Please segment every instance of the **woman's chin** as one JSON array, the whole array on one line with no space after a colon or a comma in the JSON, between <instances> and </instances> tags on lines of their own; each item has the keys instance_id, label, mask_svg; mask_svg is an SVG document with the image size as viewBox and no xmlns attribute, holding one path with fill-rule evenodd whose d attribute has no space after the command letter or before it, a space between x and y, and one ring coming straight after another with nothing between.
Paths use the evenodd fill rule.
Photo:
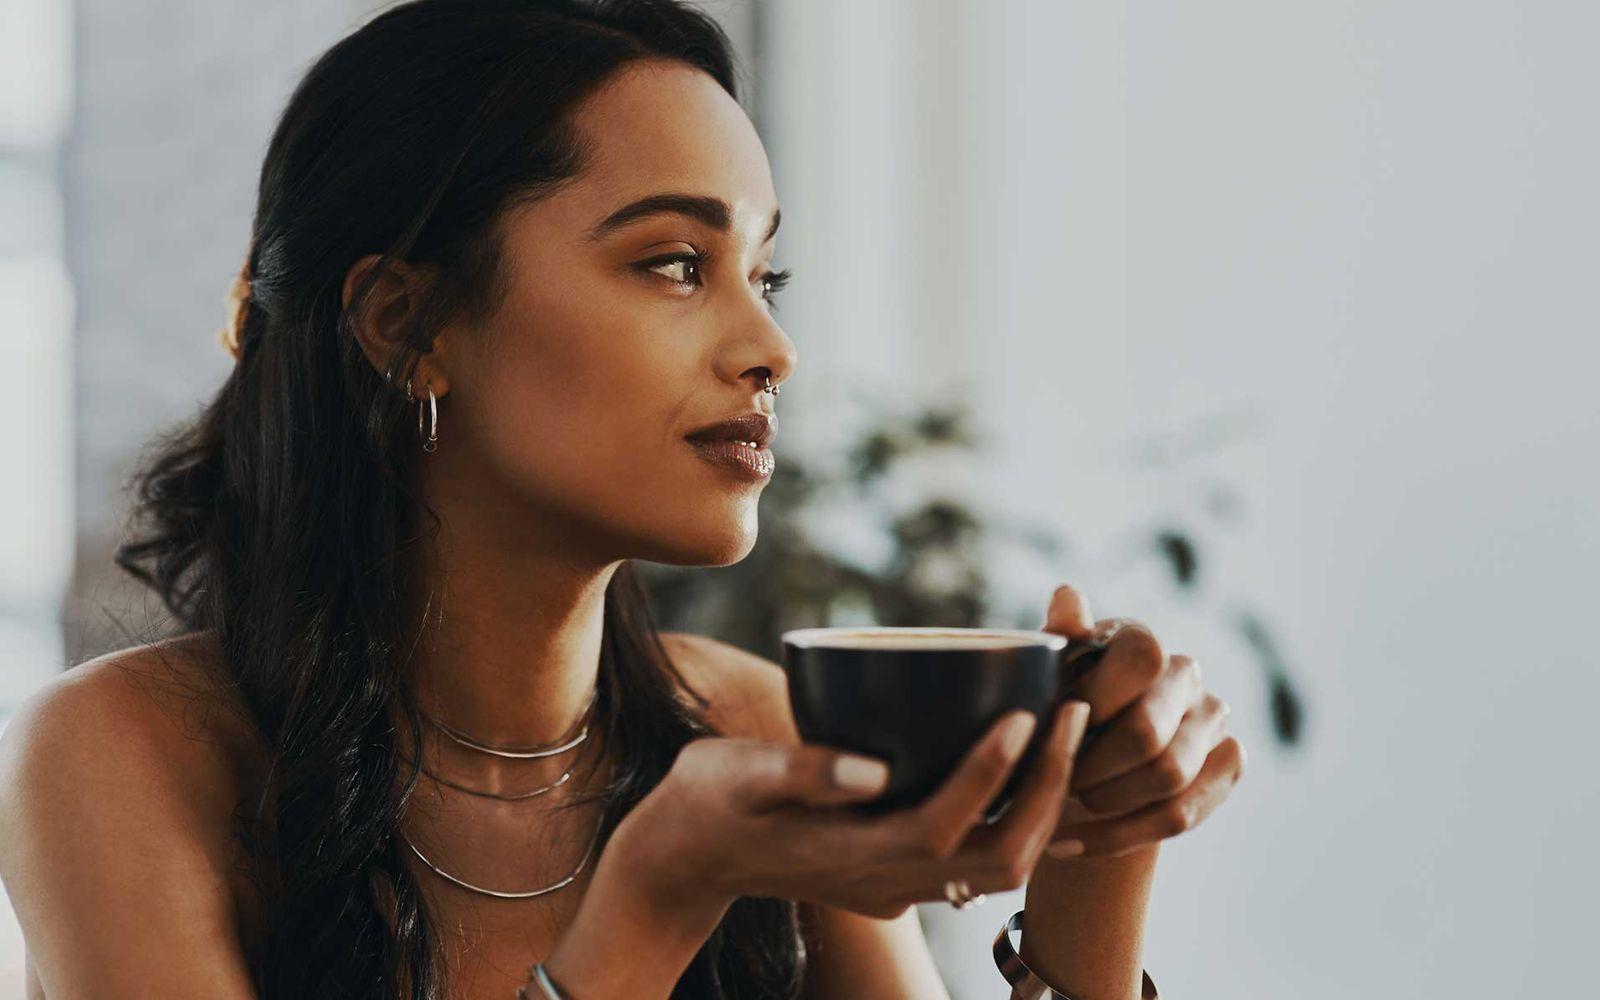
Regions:
<instances>
[{"instance_id":1,"label":"woman's chin","mask_svg":"<svg viewBox=\"0 0 1600 1000\"><path fill-rule=\"evenodd\" d=\"M721 566L730 565L743 560L753 548L757 539L755 520L752 516L747 527L742 524L709 539L707 544L703 549L699 564L707 566Z\"/></svg>"},{"instance_id":2,"label":"woman's chin","mask_svg":"<svg viewBox=\"0 0 1600 1000\"><path fill-rule=\"evenodd\" d=\"M668 538L658 539L659 554L645 557L653 561L675 565L712 567L729 565L741 561L751 552L757 539L757 522L753 504L748 514L731 513L723 519L704 520Z\"/></svg>"}]
</instances>

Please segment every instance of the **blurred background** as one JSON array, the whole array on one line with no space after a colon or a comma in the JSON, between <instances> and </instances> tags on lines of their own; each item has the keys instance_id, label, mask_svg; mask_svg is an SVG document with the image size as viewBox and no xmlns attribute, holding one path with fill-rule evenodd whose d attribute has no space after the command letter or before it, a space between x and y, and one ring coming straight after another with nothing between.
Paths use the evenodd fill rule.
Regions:
<instances>
[{"instance_id":1,"label":"blurred background","mask_svg":"<svg viewBox=\"0 0 1600 1000\"><path fill-rule=\"evenodd\" d=\"M1057 582L1084 587L1098 616L1136 616L1202 664L1250 755L1246 778L1222 810L1162 848L1144 955L1163 991L1186 998L1533 997L1579 994L1600 975L1591 953L1600 791L1589 764L1600 676L1589 620L1600 541L1600 323L1594 293L1600 213L1594 4L1453 0L1105 4L1050 0L730 0L707 2L741 50L748 108L768 148L785 220L775 263L796 272L779 312L802 357L785 391L780 476L763 500L761 540L745 564L650 576L663 619L771 653L782 626L861 623L1038 626ZM124 480L150 436L194 414L232 363L216 342L224 294L246 250L256 173L275 117L309 62L378 7L358 0L0 0L0 323L10 355L4 438L9 486L0 492L0 721L43 680L86 657L127 645L159 616L109 561L125 512ZM955 1000L1002 1000L1008 993L988 949L1020 891L958 913L943 903L918 908ZM0 904L0 996L21 995L24 947L14 917ZM736 612L727 594L760 595Z\"/></svg>"}]
</instances>

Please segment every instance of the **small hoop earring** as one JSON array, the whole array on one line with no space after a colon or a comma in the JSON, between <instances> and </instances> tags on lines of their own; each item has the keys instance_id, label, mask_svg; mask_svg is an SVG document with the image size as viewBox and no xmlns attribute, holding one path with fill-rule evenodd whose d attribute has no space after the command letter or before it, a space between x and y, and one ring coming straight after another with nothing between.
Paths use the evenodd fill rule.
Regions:
<instances>
[{"instance_id":1,"label":"small hoop earring","mask_svg":"<svg viewBox=\"0 0 1600 1000\"><path fill-rule=\"evenodd\" d=\"M428 400L425 406L419 399L418 404L418 433L423 439L422 449L426 452L432 453L436 450L438 418L436 397L430 384L427 388ZM410 388L408 383L408 396L410 393Z\"/></svg>"}]
</instances>

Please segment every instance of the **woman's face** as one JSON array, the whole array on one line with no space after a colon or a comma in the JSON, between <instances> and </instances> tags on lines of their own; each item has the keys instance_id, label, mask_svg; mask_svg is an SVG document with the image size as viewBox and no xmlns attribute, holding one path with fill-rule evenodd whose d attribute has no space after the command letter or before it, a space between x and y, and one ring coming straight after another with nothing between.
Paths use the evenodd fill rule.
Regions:
<instances>
[{"instance_id":1,"label":"woman's face","mask_svg":"<svg viewBox=\"0 0 1600 1000\"><path fill-rule=\"evenodd\" d=\"M758 498L767 480L737 473L704 457L684 435L734 415L775 411L763 384L787 381L797 362L795 347L774 319L769 302L777 202L763 146L744 111L709 75L676 62L634 62L591 97L576 114L576 125L594 143L595 157L586 173L536 203L511 210L502 222L509 293L496 313L474 329L446 329L430 358L436 392L443 382L438 450L422 458L429 492L503 537L570 548L579 558L640 558L676 564L722 565L742 559L756 540ZM690 195L707 207L696 213L657 210L602 227L602 221L640 199L666 194Z\"/></svg>"}]
</instances>

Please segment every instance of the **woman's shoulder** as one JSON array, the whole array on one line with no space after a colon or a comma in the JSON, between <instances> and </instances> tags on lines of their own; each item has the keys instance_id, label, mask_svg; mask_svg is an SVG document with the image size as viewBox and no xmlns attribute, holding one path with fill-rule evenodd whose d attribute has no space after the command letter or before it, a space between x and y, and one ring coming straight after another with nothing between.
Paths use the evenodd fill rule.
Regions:
<instances>
[{"instance_id":1,"label":"woman's shoulder","mask_svg":"<svg viewBox=\"0 0 1600 1000\"><path fill-rule=\"evenodd\" d=\"M87 954L77 943L83 934L121 936L116 948L124 969L144 969L135 946L162 952L211 935L246 931L251 915L238 905L250 879L235 837L237 812L250 762L242 710L228 703L212 677L205 636L191 636L96 657L53 678L20 705L0 733L0 870L30 933L58 968ZM185 961L221 974L237 977L242 966L232 952L214 950L185 955Z\"/></svg>"},{"instance_id":2,"label":"woman's shoulder","mask_svg":"<svg viewBox=\"0 0 1600 1000\"><path fill-rule=\"evenodd\" d=\"M264 771L265 751L243 703L230 693L218 670L213 637L203 631L102 655L58 674L21 703L0 732L0 798L11 801L68 798L76 787L105 795L107 789L134 789L147 817L163 809L220 858L228 853L235 830L235 806L254 789Z\"/></svg>"},{"instance_id":3,"label":"woman's shoulder","mask_svg":"<svg viewBox=\"0 0 1600 1000\"><path fill-rule=\"evenodd\" d=\"M711 704L704 712L712 726L727 735L792 744L801 742L792 717L786 674L781 665L735 645L709 636L680 632L660 632L661 640L686 683Z\"/></svg>"},{"instance_id":4,"label":"woman's shoulder","mask_svg":"<svg viewBox=\"0 0 1600 1000\"><path fill-rule=\"evenodd\" d=\"M236 792L242 776L260 763L263 746L242 701L231 691L221 671L213 632L194 632L96 657L58 674L25 700L7 723L5 743L31 738L85 740L109 758L141 754L143 763L164 768L177 768L199 793L206 790Z\"/></svg>"}]
</instances>

